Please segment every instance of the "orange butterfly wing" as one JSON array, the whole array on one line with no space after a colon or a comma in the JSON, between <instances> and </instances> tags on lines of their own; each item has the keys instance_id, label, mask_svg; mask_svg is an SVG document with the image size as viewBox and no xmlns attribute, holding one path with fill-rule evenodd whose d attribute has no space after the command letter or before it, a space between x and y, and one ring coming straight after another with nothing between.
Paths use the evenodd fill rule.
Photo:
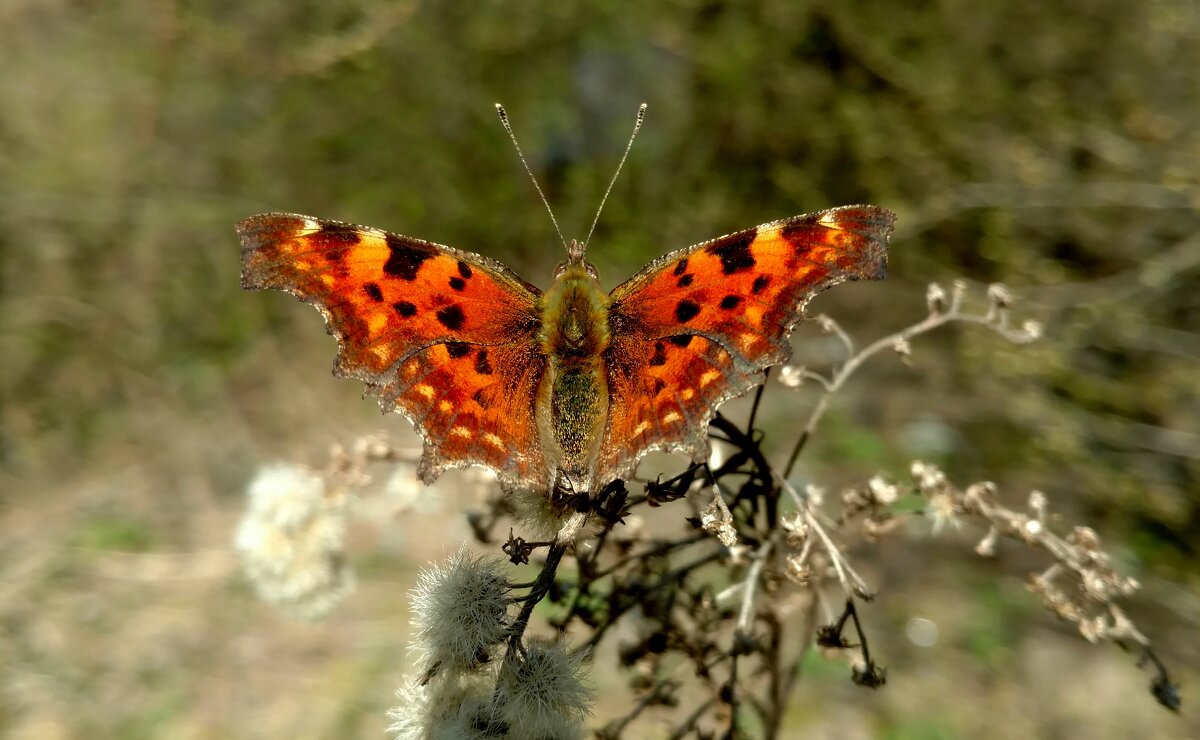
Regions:
<instances>
[{"instance_id":1,"label":"orange butterfly wing","mask_svg":"<svg viewBox=\"0 0 1200 740\"><path fill-rule=\"evenodd\" d=\"M248 218L236 226L242 243L242 287L284 290L317 307L326 318L327 331L339 340L335 375L359 378L380 398L384 410L398 410L414 423L426 443L419 471L427 483L446 469L479 463L493 469L507 485L544 486L548 478L540 447L534 406L546 359L537 338L540 325L540 291L495 261L451 248L374 229L292 214L263 214Z\"/></svg>"},{"instance_id":2,"label":"orange butterfly wing","mask_svg":"<svg viewBox=\"0 0 1200 740\"><path fill-rule=\"evenodd\" d=\"M610 395L609 419L599 459L600 479L624 478L633 472L641 456L652 449L686 452L699 462L708 456L707 427L719 404L762 383L764 368L790 359L789 331L802 318L805 305L816 293L846 280L879 279L885 276L887 247L896 216L883 208L862 205L837 208L778 221L702 243L660 258L611 293L609 320L612 339L605 356Z\"/></svg>"}]
</instances>

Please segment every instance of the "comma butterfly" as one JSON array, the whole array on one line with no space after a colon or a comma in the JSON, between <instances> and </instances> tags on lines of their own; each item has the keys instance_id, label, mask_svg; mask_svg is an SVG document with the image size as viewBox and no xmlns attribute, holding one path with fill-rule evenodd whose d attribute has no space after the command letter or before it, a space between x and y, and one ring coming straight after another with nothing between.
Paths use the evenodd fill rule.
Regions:
<instances>
[{"instance_id":1,"label":"comma butterfly","mask_svg":"<svg viewBox=\"0 0 1200 740\"><path fill-rule=\"evenodd\" d=\"M339 344L334 374L362 379L386 411L397 410L414 424L425 442L419 473L429 483L446 469L476 464L493 469L504 486L592 492L633 472L642 456L653 450L688 453L696 462L707 458L707 428L719 405L763 383L765 368L789 360L788 335L814 294L846 280L883 278L895 214L873 205L851 205L783 219L691 246L659 258L609 293L602 291L595 268L583 258L586 244L573 241L545 293L500 263L483 256L381 230L294 214L270 213L249 217L237 225L242 247L242 287L249 289L280 289L318 307Z\"/></svg>"}]
</instances>

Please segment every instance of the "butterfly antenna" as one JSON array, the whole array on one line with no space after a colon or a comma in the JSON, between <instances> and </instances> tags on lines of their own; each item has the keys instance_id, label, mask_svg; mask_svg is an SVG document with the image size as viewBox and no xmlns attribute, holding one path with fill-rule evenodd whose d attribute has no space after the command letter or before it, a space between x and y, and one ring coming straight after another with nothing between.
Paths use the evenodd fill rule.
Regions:
<instances>
[{"instance_id":1,"label":"butterfly antenna","mask_svg":"<svg viewBox=\"0 0 1200 740\"><path fill-rule=\"evenodd\" d=\"M567 242L564 237L554 214L546 197L526 161L511 126L506 112L501 104L496 103L495 107L498 115L515 148L521 162L530 177L537 192L546 207L555 229L565 249L567 249Z\"/></svg>"},{"instance_id":2,"label":"butterfly antenna","mask_svg":"<svg viewBox=\"0 0 1200 740\"><path fill-rule=\"evenodd\" d=\"M633 143L643 123L647 104L643 102L639 107L636 117L636 121L625 151L603 197L587 236L583 243L585 250L595 229L602 211L612 189L629 154Z\"/></svg>"}]
</instances>

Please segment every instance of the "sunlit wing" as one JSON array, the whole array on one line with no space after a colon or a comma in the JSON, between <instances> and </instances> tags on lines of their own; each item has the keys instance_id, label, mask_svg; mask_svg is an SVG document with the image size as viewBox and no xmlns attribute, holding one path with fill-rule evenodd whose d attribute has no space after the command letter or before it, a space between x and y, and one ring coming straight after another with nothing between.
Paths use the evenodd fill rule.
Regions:
<instances>
[{"instance_id":1,"label":"sunlit wing","mask_svg":"<svg viewBox=\"0 0 1200 740\"><path fill-rule=\"evenodd\" d=\"M769 223L680 250L657 260L611 293L610 322L613 339L605 355L611 398L609 420L601 450L600 475L605 479L628 476L644 453L656 449L687 452L697 461L707 455L707 427L719 404L760 384L763 368L789 360L788 332L803 316L805 304L820 291L847 280L879 279L885 276L887 246L896 216L875 206L846 206Z\"/></svg>"},{"instance_id":2,"label":"sunlit wing","mask_svg":"<svg viewBox=\"0 0 1200 740\"><path fill-rule=\"evenodd\" d=\"M374 229L292 214L261 214L242 221L237 228L242 244L242 287L284 290L317 307L326 318L327 331L339 340L334 374L361 379L387 410L398 410L415 424L426 443L420 473L429 482L447 468L479 463L491 468L508 484L543 485L547 477L539 445L533 400L546 362L537 339L540 322L540 292L495 261L467 252Z\"/></svg>"}]
</instances>

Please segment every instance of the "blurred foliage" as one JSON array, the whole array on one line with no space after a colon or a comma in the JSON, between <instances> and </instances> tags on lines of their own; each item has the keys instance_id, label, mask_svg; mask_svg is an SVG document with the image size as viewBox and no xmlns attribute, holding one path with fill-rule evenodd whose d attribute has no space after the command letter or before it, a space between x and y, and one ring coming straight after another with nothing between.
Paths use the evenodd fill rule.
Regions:
<instances>
[{"instance_id":1,"label":"blurred foliage","mask_svg":"<svg viewBox=\"0 0 1200 740\"><path fill-rule=\"evenodd\" d=\"M160 3L16 0L0 11L0 489L39 492L99 465L190 466L234 491L257 440L321 424L316 414L337 392L322 374L334 352L314 313L283 296L242 294L233 224L251 213L281 209L373 225L495 256L543 286L561 249L491 110L502 100L568 237L583 235L618 157L638 102L649 102L648 121L601 220L590 255L611 287L661 252L763 221L844 203L875 202L901 214L888 283L840 289L813 304L863 339L917 317L928 280L1005 281L1018 297L1015 313L1045 321L1048 339L1028 350L1013 351L985 332L960 331L915 347L914 370L885 362L842 401L837 431L812 450L807 475L840 459L882 464L916 454L940 458L953 478L993 478L1010 490L1042 487L1059 507L1075 502L1104 533L1125 537L1148 568L1194 569L1200 537L1200 381L1200 292L1200 6L1190 0L980 3L957 0L912 3L672 0L668 2L453 3L371 0L351 2ZM92 525L83 537L99 548L131 536L118 520ZM781 412L766 422L782 432L790 419ZM937 736L937 725L896 736ZM370 419L370 401L350 411Z\"/></svg>"}]
</instances>

